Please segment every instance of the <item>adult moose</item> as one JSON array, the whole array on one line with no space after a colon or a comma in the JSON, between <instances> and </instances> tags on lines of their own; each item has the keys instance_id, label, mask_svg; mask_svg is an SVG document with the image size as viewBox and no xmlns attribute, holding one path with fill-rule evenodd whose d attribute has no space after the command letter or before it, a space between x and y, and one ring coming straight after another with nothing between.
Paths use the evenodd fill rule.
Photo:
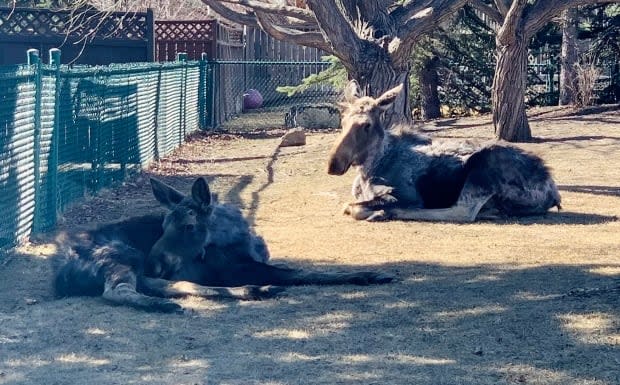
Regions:
<instances>
[{"instance_id":1,"label":"adult moose","mask_svg":"<svg viewBox=\"0 0 620 385\"><path fill-rule=\"evenodd\" d=\"M353 79L345 89L345 102L342 117L342 133L334 145L328 160L328 173L334 175L344 175L352 165L360 172L353 183L353 194L356 201L347 205L344 212L359 220L379 220L390 219L471 222L479 218L494 218L508 216L523 216L544 214L554 206L560 207L560 195L547 167L541 159L515 147L495 144L477 148L465 143L451 147L447 143L433 144L430 140L409 131L408 127L400 126L384 127L381 118L382 112L389 108L402 90L402 85L392 88L377 98L362 96L359 85Z\"/></svg>"},{"instance_id":2,"label":"adult moose","mask_svg":"<svg viewBox=\"0 0 620 385\"><path fill-rule=\"evenodd\" d=\"M371 272L313 272L267 264L269 252L263 239L252 232L238 207L214 202L205 178L197 178L192 186L191 194L187 196L161 181L150 179L154 196L168 210L166 214L141 216L87 230L59 236L58 242L65 258L56 275L55 286L59 296L84 295L100 296L114 303L154 311L172 312L181 310L180 306L169 298L193 295L211 298L255 299L273 296L283 289L277 286L315 284L319 285L338 284L356 284L361 285L390 282L392 278L383 274Z\"/></svg>"}]
</instances>

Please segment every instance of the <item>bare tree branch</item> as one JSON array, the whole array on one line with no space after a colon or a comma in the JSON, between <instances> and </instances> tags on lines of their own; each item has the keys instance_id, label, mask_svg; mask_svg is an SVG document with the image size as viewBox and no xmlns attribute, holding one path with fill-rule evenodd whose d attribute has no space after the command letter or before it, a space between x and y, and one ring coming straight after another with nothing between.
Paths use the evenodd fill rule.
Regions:
<instances>
[{"instance_id":1,"label":"bare tree branch","mask_svg":"<svg viewBox=\"0 0 620 385\"><path fill-rule=\"evenodd\" d=\"M347 63L351 63L356 52L358 52L362 46L361 41L350 23L333 0L328 1L322 0L307 0L307 5L314 13L320 29L331 45L331 47L346 47L346 49L337 49L331 48L329 52L338 52L338 56Z\"/></svg>"},{"instance_id":2,"label":"bare tree branch","mask_svg":"<svg viewBox=\"0 0 620 385\"><path fill-rule=\"evenodd\" d=\"M554 17L558 16L563 10L583 5L601 3L620 3L620 0L548 0L544 1L538 0L528 11L525 15L525 21L524 26L525 32L528 38L532 36L546 24L551 21Z\"/></svg>"},{"instance_id":3,"label":"bare tree branch","mask_svg":"<svg viewBox=\"0 0 620 385\"><path fill-rule=\"evenodd\" d=\"M269 3L253 0L219 0L222 2L247 6L255 11L261 11L266 13L275 14L282 16L292 17L309 23L317 23L313 13L307 9L283 5Z\"/></svg>"},{"instance_id":4,"label":"bare tree branch","mask_svg":"<svg viewBox=\"0 0 620 385\"><path fill-rule=\"evenodd\" d=\"M494 0L494 2L498 10L503 17L507 15L512 3L512 0Z\"/></svg>"},{"instance_id":5,"label":"bare tree branch","mask_svg":"<svg viewBox=\"0 0 620 385\"><path fill-rule=\"evenodd\" d=\"M204 4L212 8L214 12L231 21L236 23L254 27L259 27L258 22L255 15L243 13L235 11L224 5L220 1L216 0L201 0Z\"/></svg>"},{"instance_id":6,"label":"bare tree branch","mask_svg":"<svg viewBox=\"0 0 620 385\"><path fill-rule=\"evenodd\" d=\"M409 16L404 20L400 20L399 38L404 41L409 41L417 39L421 35L429 32L446 18L450 16L459 9L466 4L468 0L427 0L424 2L416 2L410 6L410 10L418 11ZM423 8L422 5L428 5ZM409 15L410 11L405 14ZM413 3L411 1L407 3Z\"/></svg>"},{"instance_id":7,"label":"bare tree branch","mask_svg":"<svg viewBox=\"0 0 620 385\"><path fill-rule=\"evenodd\" d=\"M497 41L502 45L509 45L515 41L518 28L522 19L523 12L527 4L527 0L514 0L510 8L507 13L503 24L500 28L497 34Z\"/></svg>"},{"instance_id":8,"label":"bare tree branch","mask_svg":"<svg viewBox=\"0 0 620 385\"><path fill-rule=\"evenodd\" d=\"M401 6L397 7L391 12L391 16L398 22L401 24L404 23L412 17L425 9L433 7L436 1L432 0L417 1L413 0L405 0Z\"/></svg>"},{"instance_id":9,"label":"bare tree branch","mask_svg":"<svg viewBox=\"0 0 620 385\"><path fill-rule=\"evenodd\" d=\"M503 23L504 18L502 14L494 7L485 3L481 0L470 0L469 3L470 6L486 15L495 22L500 25Z\"/></svg>"},{"instance_id":10,"label":"bare tree branch","mask_svg":"<svg viewBox=\"0 0 620 385\"><path fill-rule=\"evenodd\" d=\"M278 25L277 25L269 14L257 11L256 14L257 19L260 26L264 31L276 39L288 41L297 44L310 47L314 47L323 50L332 54L336 54L331 47L326 41L322 33L310 31L308 32L304 32Z\"/></svg>"},{"instance_id":11,"label":"bare tree branch","mask_svg":"<svg viewBox=\"0 0 620 385\"><path fill-rule=\"evenodd\" d=\"M362 20L370 27L373 32L373 36L394 35L396 32L395 23L393 23L394 18L390 15L388 11L395 2L394 0L376 0L370 1L348 0L339 0L339 2L346 11L349 20L358 21ZM358 30L358 35L361 33ZM353 27L360 27L355 25Z\"/></svg>"}]
</instances>

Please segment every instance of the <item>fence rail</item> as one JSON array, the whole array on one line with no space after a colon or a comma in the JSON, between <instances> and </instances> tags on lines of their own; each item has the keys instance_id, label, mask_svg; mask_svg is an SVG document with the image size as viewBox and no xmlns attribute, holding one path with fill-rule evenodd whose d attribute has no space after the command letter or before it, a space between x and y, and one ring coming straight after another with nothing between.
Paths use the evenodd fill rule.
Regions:
<instances>
[{"instance_id":1,"label":"fence rail","mask_svg":"<svg viewBox=\"0 0 620 385\"><path fill-rule=\"evenodd\" d=\"M35 50L30 50L29 65L0 66L0 150L0 250L13 246L34 232L44 231L54 226L58 215L71 203L125 178L129 174L166 155L183 143L187 135L197 130L218 126L243 112L243 95L250 88L257 90L263 95L262 107L286 106L317 101L323 102L336 95L333 89L317 86L291 98L275 91L278 86L297 84L304 77L324 69L328 63L225 61L207 61L204 54L201 61L185 61L185 55L179 55L177 62L119 64L104 66L60 65L60 50L51 50L49 64L42 64ZM283 114L281 123L273 122L274 126L284 124Z\"/></svg>"}]
</instances>

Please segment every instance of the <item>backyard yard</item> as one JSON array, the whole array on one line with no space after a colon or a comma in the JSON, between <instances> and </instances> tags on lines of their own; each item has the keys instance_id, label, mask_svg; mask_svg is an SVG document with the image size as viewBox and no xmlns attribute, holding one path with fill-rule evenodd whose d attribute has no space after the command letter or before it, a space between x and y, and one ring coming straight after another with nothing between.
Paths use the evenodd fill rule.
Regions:
<instances>
[{"instance_id":1,"label":"backyard yard","mask_svg":"<svg viewBox=\"0 0 620 385\"><path fill-rule=\"evenodd\" d=\"M155 176L186 192L196 176L206 176L221 201L239 204L256 231L267 240L274 262L314 270L381 271L398 277L394 283L372 286L291 287L277 298L255 302L211 301L193 297L178 301L188 310L183 314L158 314L109 305L99 298L55 298L51 289L51 261L55 248L44 236L0 261L0 384L220 384L224 385L343 384L489 385L494 384L620 385L620 119L618 109L575 115L571 109L531 109L530 120L535 141L520 146L546 159L561 190L563 210L540 217L469 224L406 222L356 222L340 212L349 199L353 173L340 177L326 175L326 158L337 132L309 132L306 146L277 148L282 129L194 136L187 144L115 190L107 190L65 212L58 226L62 229L107 222L160 209L149 188L148 176ZM493 131L489 116L453 120L443 119L419 128L436 139L492 139Z\"/></svg>"}]
</instances>

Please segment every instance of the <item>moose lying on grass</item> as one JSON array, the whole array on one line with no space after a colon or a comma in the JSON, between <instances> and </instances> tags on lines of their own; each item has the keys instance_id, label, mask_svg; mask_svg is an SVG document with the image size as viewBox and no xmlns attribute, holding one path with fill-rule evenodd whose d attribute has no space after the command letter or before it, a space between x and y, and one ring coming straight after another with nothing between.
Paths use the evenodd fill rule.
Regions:
<instances>
[{"instance_id":1,"label":"moose lying on grass","mask_svg":"<svg viewBox=\"0 0 620 385\"><path fill-rule=\"evenodd\" d=\"M361 91L357 82L351 80L345 92L345 102L341 123L343 132L333 147L328 160L328 173L332 175L344 175L351 166L356 166L359 173L354 182L352 191L356 201L345 206L345 213L359 220L383 220L390 219L469 222L481 218L489 219L516 216L541 215L556 205L560 210L560 195L547 167L541 159L515 147L497 144L476 148L465 142L453 147L446 143L434 144L428 139L410 132L407 127L397 126L387 128L382 125L381 118L382 112L391 107L403 86L398 86L375 98L361 96Z\"/></svg>"},{"instance_id":2,"label":"moose lying on grass","mask_svg":"<svg viewBox=\"0 0 620 385\"><path fill-rule=\"evenodd\" d=\"M263 238L254 234L237 207L213 202L209 186L204 178L198 178L193 184L190 197L159 181L151 178L152 189L156 199L169 210L166 214L135 217L116 223L101 226L93 230L60 235L57 240L63 258L56 275L55 286L58 296L100 295L114 303L148 310L168 312L181 311L181 306L168 298L194 295L209 298L255 299L268 298L282 291L281 287L268 285L345 284L367 285L391 282L392 277L375 272L311 272L267 264L269 253Z\"/></svg>"}]
</instances>

